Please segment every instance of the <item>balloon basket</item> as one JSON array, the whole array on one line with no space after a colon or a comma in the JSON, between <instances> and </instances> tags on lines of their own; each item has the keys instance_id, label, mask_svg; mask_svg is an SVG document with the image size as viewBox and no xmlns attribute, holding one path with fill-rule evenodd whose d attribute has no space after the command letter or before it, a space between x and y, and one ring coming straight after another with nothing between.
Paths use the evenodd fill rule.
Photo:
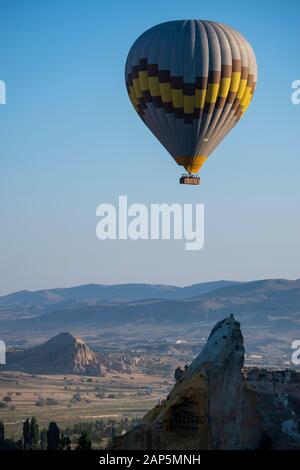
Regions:
<instances>
[{"instance_id":1,"label":"balloon basket","mask_svg":"<svg viewBox=\"0 0 300 470\"><path fill-rule=\"evenodd\" d=\"M190 174L185 174L180 177L179 182L181 184L195 185L199 185L200 183L200 177Z\"/></svg>"}]
</instances>

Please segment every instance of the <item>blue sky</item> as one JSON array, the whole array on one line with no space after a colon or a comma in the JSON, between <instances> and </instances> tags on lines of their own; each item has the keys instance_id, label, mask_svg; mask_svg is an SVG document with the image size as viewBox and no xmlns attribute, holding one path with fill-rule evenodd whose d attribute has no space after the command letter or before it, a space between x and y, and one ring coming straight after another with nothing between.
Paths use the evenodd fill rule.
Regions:
<instances>
[{"instance_id":1,"label":"blue sky","mask_svg":"<svg viewBox=\"0 0 300 470\"><path fill-rule=\"evenodd\" d=\"M299 44L300 40L299 23L300 5L298 0L276 1L254 1L250 4L236 1L203 1L154 0L142 3L137 1L56 0L32 1L0 0L0 28L1 56L0 77L7 85L7 104L0 107L0 294L23 289L36 289L87 283L151 282L181 285L215 279L250 279L270 277L299 278L300 251L299 186L300 163L299 140L300 105L291 104L291 82L300 78ZM212 155L201 171L202 185L196 188L178 185L180 169L134 113L124 87L124 65L130 45L144 30L160 22L184 18L210 19L227 23L242 32L254 48L258 60L259 78L256 94L244 118ZM205 204L205 248L198 252L186 252L182 241L98 241L95 234L97 205L103 202L117 203L118 194L127 194L129 203L189 202Z\"/></svg>"}]
</instances>

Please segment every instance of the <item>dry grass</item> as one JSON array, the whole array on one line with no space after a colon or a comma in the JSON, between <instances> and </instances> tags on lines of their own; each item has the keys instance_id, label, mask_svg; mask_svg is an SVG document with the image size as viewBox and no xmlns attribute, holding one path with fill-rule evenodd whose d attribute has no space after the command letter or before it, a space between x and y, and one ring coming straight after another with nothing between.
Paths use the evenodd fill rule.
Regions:
<instances>
[{"instance_id":1,"label":"dry grass","mask_svg":"<svg viewBox=\"0 0 300 470\"><path fill-rule=\"evenodd\" d=\"M1 372L0 377L0 401L7 395L12 399L7 408L0 409L0 418L5 424L7 436L20 437L22 432L22 423L28 417L35 416L41 428L46 427L51 420L56 421L59 426L63 428L80 421L93 421L109 417L115 418L141 416L154 406L161 395L167 393L171 386L171 382L167 382L165 378L136 373L131 375L123 374L110 374L105 377L97 378L92 378L84 376L41 375L37 376L18 372ZM39 406L35 405L39 398L45 399L50 398L55 400L57 404ZM71 401L73 396L80 392L80 401ZM95 396L97 393L104 394L104 398ZM113 397L109 397L112 393Z\"/></svg>"}]
</instances>

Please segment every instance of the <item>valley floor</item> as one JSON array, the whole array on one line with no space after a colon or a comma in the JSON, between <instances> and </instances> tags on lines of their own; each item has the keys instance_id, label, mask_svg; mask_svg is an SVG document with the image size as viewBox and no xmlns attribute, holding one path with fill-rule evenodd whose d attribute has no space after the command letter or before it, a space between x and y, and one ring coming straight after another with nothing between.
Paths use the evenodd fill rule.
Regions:
<instances>
[{"instance_id":1,"label":"valley floor","mask_svg":"<svg viewBox=\"0 0 300 470\"><path fill-rule=\"evenodd\" d=\"M92 377L69 375L32 375L19 372L0 372L0 401L6 407L0 409L0 420L4 421L7 437L21 438L23 421L28 417L35 416L41 428L48 427L49 421L55 421L62 430L80 422L96 421L107 418L119 420L128 417L129 419L141 417L169 392L173 379L140 373L128 374L109 374L105 377Z\"/></svg>"}]
</instances>

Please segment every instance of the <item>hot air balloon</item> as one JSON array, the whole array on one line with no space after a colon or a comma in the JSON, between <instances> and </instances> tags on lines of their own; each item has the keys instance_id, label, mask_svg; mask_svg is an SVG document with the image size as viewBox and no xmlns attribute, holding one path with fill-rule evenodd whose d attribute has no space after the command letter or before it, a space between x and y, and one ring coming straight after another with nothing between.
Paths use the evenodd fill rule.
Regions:
<instances>
[{"instance_id":1,"label":"hot air balloon","mask_svg":"<svg viewBox=\"0 0 300 470\"><path fill-rule=\"evenodd\" d=\"M180 182L186 184L199 184L200 178L196 175L211 153L240 119L246 110L253 96L257 79L257 66L254 53L250 45L239 32L224 24L210 21L192 20L177 20L156 25L145 32L134 42L128 54L125 70L125 77L128 94L133 106L140 117L178 164L183 166L187 173L180 178Z\"/></svg>"}]
</instances>

